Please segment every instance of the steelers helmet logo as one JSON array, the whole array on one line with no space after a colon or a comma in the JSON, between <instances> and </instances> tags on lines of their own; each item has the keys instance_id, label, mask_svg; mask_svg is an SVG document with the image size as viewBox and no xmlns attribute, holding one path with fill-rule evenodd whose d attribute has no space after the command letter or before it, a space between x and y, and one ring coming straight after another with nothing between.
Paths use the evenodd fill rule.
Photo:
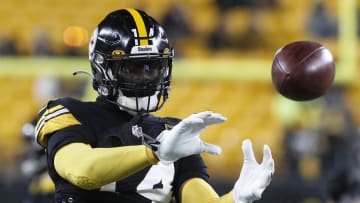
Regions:
<instances>
[{"instance_id":1,"label":"steelers helmet logo","mask_svg":"<svg viewBox=\"0 0 360 203\"><path fill-rule=\"evenodd\" d=\"M122 58L124 56L125 52L121 50L113 50L111 55L113 59L120 58Z\"/></svg>"}]
</instances>

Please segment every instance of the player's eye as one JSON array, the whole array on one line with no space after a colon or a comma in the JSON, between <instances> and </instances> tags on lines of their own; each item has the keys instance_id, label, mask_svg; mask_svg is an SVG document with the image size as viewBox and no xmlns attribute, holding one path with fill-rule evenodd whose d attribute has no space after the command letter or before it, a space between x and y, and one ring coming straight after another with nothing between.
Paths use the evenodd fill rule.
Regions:
<instances>
[{"instance_id":1,"label":"player's eye","mask_svg":"<svg viewBox=\"0 0 360 203\"><path fill-rule=\"evenodd\" d=\"M151 81L160 78L160 77L163 72L165 68L161 62L162 61L156 60L157 61L153 60L148 61L145 60L141 61L130 61L121 63L116 65L114 63L113 68L113 70L116 70L117 74L121 77L126 79L138 81Z\"/></svg>"}]
</instances>

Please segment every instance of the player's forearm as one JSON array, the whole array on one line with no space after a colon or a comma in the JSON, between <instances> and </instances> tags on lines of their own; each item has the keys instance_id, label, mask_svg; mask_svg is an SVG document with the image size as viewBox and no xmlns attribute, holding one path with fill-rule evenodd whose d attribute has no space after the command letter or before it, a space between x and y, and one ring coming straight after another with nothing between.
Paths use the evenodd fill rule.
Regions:
<instances>
[{"instance_id":1,"label":"player's forearm","mask_svg":"<svg viewBox=\"0 0 360 203\"><path fill-rule=\"evenodd\" d=\"M102 186L115 181L120 180L140 170L149 165L157 163L158 161L150 149L142 145L136 146L130 146L110 148L90 148L92 146L81 143L73 143L60 148L55 156L54 162L55 168L58 174L75 185L84 189L96 189Z\"/></svg>"},{"instance_id":2,"label":"player's forearm","mask_svg":"<svg viewBox=\"0 0 360 203\"><path fill-rule=\"evenodd\" d=\"M182 189L181 194L181 203L234 203L234 201L232 195L232 191L220 197L218 195L214 190L208 183L203 180L199 178L194 178L185 182Z\"/></svg>"}]
</instances>

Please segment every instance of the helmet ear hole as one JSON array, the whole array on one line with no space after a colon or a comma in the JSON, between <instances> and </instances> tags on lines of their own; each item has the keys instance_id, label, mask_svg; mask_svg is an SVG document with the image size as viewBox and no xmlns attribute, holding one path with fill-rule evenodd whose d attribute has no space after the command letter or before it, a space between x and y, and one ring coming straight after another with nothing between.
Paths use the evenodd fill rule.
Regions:
<instances>
[{"instance_id":1,"label":"helmet ear hole","mask_svg":"<svg viewBox=\"0 0 360 203\"><path fill-rule=\"evenodd\" d=\"M102 85L98 87L98 91L100 95L107 96L109 96L109 89L106 87Z\"/></svg>"},{"instance_id":2,"label":"helmet ear hole","mask_svg":"<svg viewBox=\"0 0 360 203\"><path fill-rule=\"evenodd\" d=\"M97 81L93 79L92 84L94 90L97 90L99 85Z\"/></svg>"},{"instance_id":3,"label":"helmet ear hole","mask_svg":"<svg viewBox=\"0 0 360 203\"><path fill-rule=\"evenodd\" d=\"M103 64L104 62L104 57L100 54L96 53L95 55L95 59L94 59L97 64Z\"/></svg>"}]
</instances>

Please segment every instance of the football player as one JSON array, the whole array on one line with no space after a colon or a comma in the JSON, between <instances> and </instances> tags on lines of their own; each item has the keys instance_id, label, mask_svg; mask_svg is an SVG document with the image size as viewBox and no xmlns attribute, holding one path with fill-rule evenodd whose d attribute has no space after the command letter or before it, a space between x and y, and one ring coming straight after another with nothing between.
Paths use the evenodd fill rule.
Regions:
<instances>
[{"instance_id":1,"label":"football player","mask_svg":"<svg viewBox=\"0 0 360 203\"><path fill-rule=\"evenodd\" d=\"M157 117L151 114L161 108L166 101L169 94L174 53L163 28L151 17L142 11L134 9L122 9L111 12L99 23L92 36L89 46L89 57L92 73L93 87L100 95L94 102L85 102L70 98L61 98L50 101L40 112L35 130L38 142L46 149L49 173L56 186L55 203L116 203L177 202L186 203L233 202L240 203L251 202L259 198L270 182L274 169L274 164L269 147L265 144L262 164L256 163L250 140L243 141L244 164L239 178L236 182L232 191L220 198L208 182L208 172L200 153L220 154L221 150L219 146L203 142L200 137L202 130L208 126L224 122L226 118L219 114L209 111L193 114L183 120L167 117Z\"/></svg>"}]
</instances>

